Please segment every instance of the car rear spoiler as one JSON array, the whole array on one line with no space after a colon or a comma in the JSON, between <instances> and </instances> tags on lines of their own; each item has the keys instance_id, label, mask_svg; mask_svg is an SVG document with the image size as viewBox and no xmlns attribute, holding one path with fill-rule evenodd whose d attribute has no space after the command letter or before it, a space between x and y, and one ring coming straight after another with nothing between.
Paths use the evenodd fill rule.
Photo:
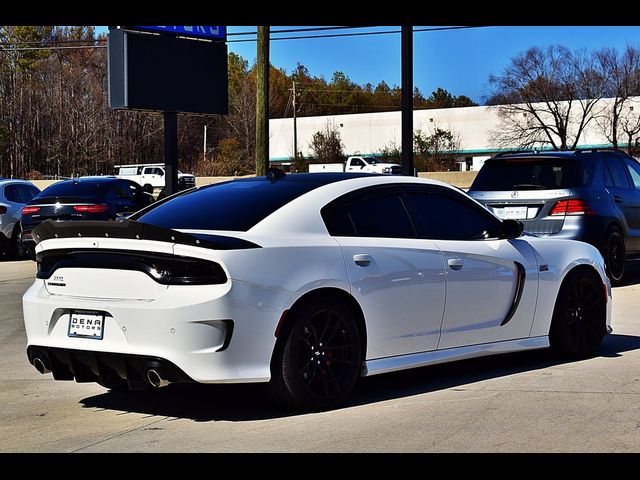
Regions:
<instances>
[{"instance_id":1,"label":"car rear spoiler","mask_svg":"<svg viewBox=\"0 0 640 480\"><path fill-rule=\"evenodd\" d=\"M218 235L196 234L189 234L166 228L139 222L132 220L124 219L120 221L57 221L47 220L36 226L33 230L33 238L36 243L46 240L57 238L75 238L79 237L100 238L111 238L149 240L187 245L217 250L225 250L262 248L257 244L238 238Z\"/></svg>"}]
</instances>

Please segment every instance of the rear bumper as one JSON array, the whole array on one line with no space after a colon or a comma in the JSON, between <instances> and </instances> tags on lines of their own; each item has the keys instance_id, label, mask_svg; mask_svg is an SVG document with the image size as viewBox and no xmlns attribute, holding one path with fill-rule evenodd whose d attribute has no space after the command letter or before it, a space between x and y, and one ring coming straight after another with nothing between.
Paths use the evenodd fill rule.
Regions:
<instances>
[{"instance_id":1,"label":"rear bumper","mask_svg":"<svg viewBox=\"0 0 640 480\"><path fill-rule=\"evenodd\" d=\"M290 298L288 294L263 287L239 281L230 281L223 285L189 286L170 286L157 300L132 300L85 298L49 294L43 280L36 280L23 297L23 309L29 351L42 350L49 352L72 352L71 358L85 359L80 361L81 381L92 381L100 378L99 355L114 355L129 358L158 358L173 365L189 379L204 383L263 382L270 380L270 361L276 338L274 334L278 321ZM103 340L67 336L70 311L76 309L103 312L105 316ZM67 366L59 371L68 375L75 360L61 361Z\"/></svg>"},{"instance_id":2,"label":"rear bumper","mask_svg":"<svg viewBox=\"0 0 640 480\"><path fill-rule=\"evenodd\" d=\"M532 228L533 223L525 221L521 222L524 224L524 231L540 237L561 238L586 242L600 249L601 245L603 241L606 228L613 220L606 217L598 216L585 215L583 216L566 216L564 219L560 218L556 221L563 223L561 229L555 233L549 233L538 231Z\"/></svg>"},{"instance_id":3,"label":"rear bumper","mask_svg":"<svg viewBox=\"0 0 640 480\"><path fill-rule=\"evenodd\" d=\"M162 372L162 378L172 383L180 383L194 381L179 368L164 358L137 355L108 353L97 351L84 351L32 345L27 348L28 361L33 365L36 358L40 359L45 367L50 370L55 380L75 380L80 383L95 382L109 388L126 386L130 389L146 389L149 384L146 378L147 371L151 369Z\"/></svg>"}]
</instances>

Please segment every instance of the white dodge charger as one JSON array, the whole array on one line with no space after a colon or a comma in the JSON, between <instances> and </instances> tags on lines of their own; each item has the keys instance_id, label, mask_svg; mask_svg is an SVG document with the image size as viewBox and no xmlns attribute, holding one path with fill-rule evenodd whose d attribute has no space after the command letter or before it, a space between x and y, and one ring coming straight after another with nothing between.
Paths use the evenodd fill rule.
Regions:
<instances>
[{"instance_id":1,"label":"white dodge charger","mask_svg":"<svg viewBox=\"0 0 640 480\"><path fill-rule=\"evenodd\" d=\"M359 377L486 355L550 347L575 359L595 355L604 335L610 331L611 293L601 254L587 243L522 235L522 224L515 220L501 220L457 188L432 180L364 174L285 174L272 170L267 177L238 180L185 191L157 203L120 222L44 222L35 230L38 276L23 298L29 361L42 373L52 373L55 379L98 383L110 389L140 389L177 382L225 383L238 382L268 382L271 391L290 406L308 411L332 408L347 399Z\"/></svg>"}]
</instances>

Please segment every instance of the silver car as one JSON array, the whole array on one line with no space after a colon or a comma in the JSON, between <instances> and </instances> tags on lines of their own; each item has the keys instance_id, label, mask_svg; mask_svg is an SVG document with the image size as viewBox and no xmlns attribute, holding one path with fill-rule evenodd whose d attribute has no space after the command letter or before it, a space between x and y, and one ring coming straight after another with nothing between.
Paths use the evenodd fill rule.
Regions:
<instances>
[{"instance_id":1,"label":"silver car","mask_svg":"<svg viewBox=\"0 0 640 480\"><path fill-rule=\"evenodd\" d=\"M14 255L21 259L24 255L20 239L21 230L20 225L21 211L25 204L35 197L41 191L30 182L23 180L4 179L0 178L0 255L5 254Z\"/></svg>"}]
</instances>

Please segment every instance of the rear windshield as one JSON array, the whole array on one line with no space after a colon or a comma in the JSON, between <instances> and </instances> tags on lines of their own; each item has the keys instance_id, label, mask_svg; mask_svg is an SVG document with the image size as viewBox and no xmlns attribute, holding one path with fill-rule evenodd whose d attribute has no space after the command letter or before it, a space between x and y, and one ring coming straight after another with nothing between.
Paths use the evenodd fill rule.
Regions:
<instances>
[{"instance_id":1,"label":"rear windshield","mask_svg":"<svg viewBox=\"0 0 640 480\"><path fill-rule=\"evenodd\" d=\"M508 159L495 159L486 161L471 186L471 190L480 191L525 190L562 189L590 185L594 172L592 159L581 160L579 167L574 159L556 158L510 158ZM580 170L576 176L576 169Z\"/></svg>"},{"instance_id":2,"label":"rear windshield","mask_svg":"<svg viewBox=\"0 0 640 480\"><path fill-rule=\"evenodd\" d=\"M103 197L108 187L108 185L104 182L79 182L66 181L53 184L43 190L38 196L38 198L51 197Z\"/></svg>"},{"instance_id":3,"label":"rear windshield","mask_svg":"<svg viewBox=\"0 0 640 480\"><path fill-rule=\"evenodd\" d=\"M287 203L326 182L302 181L292 181L288 177L272 183L261 176L256 179L235 181L204 187L184 194L162 203L143 214L131 218L139 221L167 228L180 229L246 231ZM326 178L321 174L317 174L318 180Z\"/></svg>"}]
</instances>

